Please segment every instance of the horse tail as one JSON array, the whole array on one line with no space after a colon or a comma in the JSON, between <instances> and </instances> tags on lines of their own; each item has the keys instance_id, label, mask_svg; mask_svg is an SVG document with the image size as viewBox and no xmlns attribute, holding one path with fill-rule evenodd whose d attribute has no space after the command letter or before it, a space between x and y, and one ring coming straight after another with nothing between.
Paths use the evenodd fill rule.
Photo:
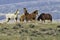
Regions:
<instances>
[{"instance_id":1,"label":"horse tail","mask_svg":"<svg viewBox=\"0 0 60 40\"><path fill-rule=\"evenodd\" d=\"M51 21L52 23L52 19L51 17Z\"/></svg>"},{"instance_id":2,"label":"horse tail","mask_svg":"<svg viewBox=\"0 0 60 40\"><path fill-rule=\"evenodd\" d=\"M20 21L22 20L20 19L19 19Z\"/></svg>"},{"instance_id":3,"label":"horse tail","mask_svg":"<svg viewBox=\"0 0 60 40\"><path fill-rule=\"evenodd\" d=\"M39 21L40 21L40 16L36 19Z\"/></svg>"},{"instance_id":4,"label":"horse tail","mask_svg":"<svg viewBox=\"0 0 60 40\"><path fill-rule=\"evenodd\" d=\"M20 18L20 22L23 21L25 20Z\"/></svg>"},{"instance_id":5,"label":"horse tail","mask_svg":"<svg viewBox=\"0 0 60 40\"><path fill-rule=\"evenodd\" d=\"M49 14L50 18L51 23L52 21L52 16L50 15Z\"/></svg>"},{"instance_id":6,"label":"horse tail","mask_svg":"<svg viewBox=\"0 0 60 40\"><path fill-rule=\"evenodd\" d=\"M51 15L50 21L52 22L52 17Z\"/></svg>"}]
</instances>

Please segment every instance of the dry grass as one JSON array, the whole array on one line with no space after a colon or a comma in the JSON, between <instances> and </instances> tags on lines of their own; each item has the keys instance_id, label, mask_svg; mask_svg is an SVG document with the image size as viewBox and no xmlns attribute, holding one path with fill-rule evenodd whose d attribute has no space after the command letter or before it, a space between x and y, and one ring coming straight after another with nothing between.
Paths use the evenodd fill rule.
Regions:
<instances>
[{"instance_id":1,"label":"dry grass","mask_svg":"<svg viewBox=\"0 0 60 40\"><path fill-rule=\"evenodd\" d=\"M31 22L30 23L16 23L16 24L14 23L14 24L6 24L6 23L0 24L0 40L60 40L60 31L58 32L58 29L57 32L56 32L56 28L59 29L60 30L59 28L57 28L57 25L59 25L59 23L58 24L55 24L55 23L47 23L47 24L46 23L33 22L33 23ZM52 33L52 30L53 30L53 34L49 34L51 30L51 33ZM46 33L47 32L47 33ZM56 33L56 34L55 34Z\"/></svg>"}]
</instances>

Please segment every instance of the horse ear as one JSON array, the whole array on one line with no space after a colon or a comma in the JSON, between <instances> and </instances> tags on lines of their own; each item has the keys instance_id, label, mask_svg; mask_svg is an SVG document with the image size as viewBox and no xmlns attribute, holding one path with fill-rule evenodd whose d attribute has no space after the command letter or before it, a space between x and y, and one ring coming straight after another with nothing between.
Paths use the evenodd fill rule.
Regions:
<instances>
[{"instance_id":1,"label":"horse ear","mask_svg":"<svg viewBox=\"0 0 60 40\"><path fill-rule=\"evenodd\" d=\"M22 8L25 9L27 8Z\"/></svg>"},{"instance_id":2,"label":"horse ear","mask_svg":"<svg viewBox=\"0 0 60 40\"><path fill-rule=\"evenodd\" d=\"M38 12L38 10L35 10L34 13Z\"/></svg>"},{"instance_id":3,"label":"horse ear","mask_svg":"<svg viewBox=\"0 0 60 40\"><path fill-rule=\"evenodd\" d=\"M19 11L19 9L16 10Z\"/></svg>"}]
</instances>

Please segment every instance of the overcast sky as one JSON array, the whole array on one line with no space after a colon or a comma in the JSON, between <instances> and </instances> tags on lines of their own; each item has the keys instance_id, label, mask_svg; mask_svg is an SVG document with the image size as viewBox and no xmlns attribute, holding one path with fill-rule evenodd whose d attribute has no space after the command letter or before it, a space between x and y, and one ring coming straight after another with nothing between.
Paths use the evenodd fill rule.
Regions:
<instances>
[{"instance_id":1,"label":"overcast sky","mask_svg":"<svg viewBox=\"0 0 60 40\"><path fill-rule=\"evenodd\" d=\"M0 0L0 5L6 4L15 3L25 2L32 1L46 1L46 2L50 1L57 2L55 1L60 2L60 0Z\"/></svg>"},{"instance_id":2,"label":"overcast sky","mask_svg":"<svg viewBox=\"0 0 60 40\"><path fill-rule=\"evenodd\" d=\"M15 3L23 2L28 1L26 2L31 1L35 1L33 0L0 0L0 5L6 4Z\"/></svg>"}]
</instances>

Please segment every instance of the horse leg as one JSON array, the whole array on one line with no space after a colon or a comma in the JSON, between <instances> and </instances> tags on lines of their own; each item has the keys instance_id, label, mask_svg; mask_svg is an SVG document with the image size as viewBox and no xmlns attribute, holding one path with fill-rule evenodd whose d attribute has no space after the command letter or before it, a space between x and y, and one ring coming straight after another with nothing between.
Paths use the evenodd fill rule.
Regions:
<instances>
[{"instance_id":1,"label":"horse leg","mask_svg":"<svg viewBox=\"0 0 60 40\"><path fill-rule=\"evenodd\" d=\"M26 17L25 19L27 23L29 19Z\"/></svg>"},{"instance_id":2,"label":"horse leg","mask_svg":"<svg viewBox=\"0 0 60 40\"><path fill-rule=\"evenodd\" d=\"M52 23L52 18L50 20Z\"/></svg>"},{"instance_id":3,"label":"horse leg","mask_svg":"<svg viewBox=\"0 0 60 40\"><path fill-rule=\"evenodd\" d=\"M20 22L23 23L24 19L20 18Z\"/></svg>"},{"instance_id":4,"label":"horse leg","mask_svg":"<svg viewBox=\"0 0 60 40\"><path fill-rule=\"evenodd\" d=\"M9 22L10 18L8 18L7 22Z\"/></svg>"},{"instance_id":5,"label":"horse leg","mask_svg":"<svg viewBox=\"0 0 60 40\"><path fill-rule=\"evenodd\" d=\"M48 23L52 23L52 19L48 19L51 21Z\"/></svg>"},{"instance_id":6,"label":"horse leg","mask_svg":"<svg viewBox=\"0 0 60 40\"><path fill-rule=\"evenodd\" d=\"M26 22L28 22L28 19L26 19Z\"/></svg>"},{"instance_id":7,"label":"horse leg","mask_svg":"<svg viewBox=\"0 0 60 40\"><path fill-rule=\"evenodd\" d=\"M42 23L45 23L45 20L43 18Z\"/></svg>"},{"instance_id":8,"label":"horse leg","mask_svg":"<svg viewBox=\"0 0 60 40\"><path fill-rule=\"evenodd\" d=\"M44 19L44 24L46 22Z\"/></svg>"},{"instance_id":9,"label":"horse leg","mask_svg":"<svg viewBox=\"0 0 60 40\"><path fill-rule=\"evenodd\" d=\"M18 18L17 17L16 18L15 17L16 23Z\"/></svg>"}]
</instances>

